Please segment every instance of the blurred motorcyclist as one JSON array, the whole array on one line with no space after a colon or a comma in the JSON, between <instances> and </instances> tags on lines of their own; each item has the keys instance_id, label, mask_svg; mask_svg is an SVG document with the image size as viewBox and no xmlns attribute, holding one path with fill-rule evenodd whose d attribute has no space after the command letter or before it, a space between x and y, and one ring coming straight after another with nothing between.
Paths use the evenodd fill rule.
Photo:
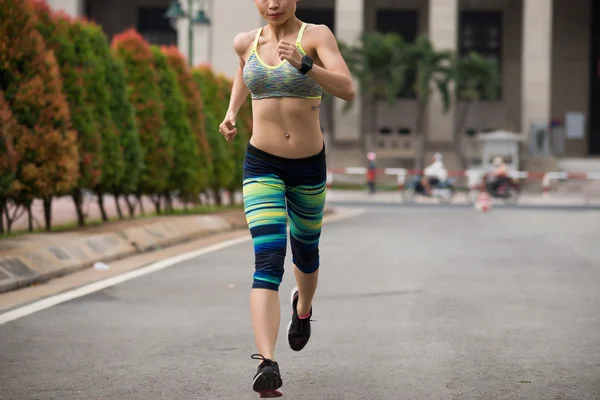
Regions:
<instances>
[{"instance_id":1,"label":"blurred motorcyclist","mask_svg":"<svg viewBox=\"0 0 600 400\"><path fill-rule=\"evenodd\" d=\"M508 168L504 161L502 157L495 157L493 160L493 168L491 172L490 186L492 193L496 193L497 189L503 184L511 181L509 174Z\"/></svg>"},{"instance_id":2,"label":"blurred motorcyclist","mask_svg":"<svg viewBox=\"0 0 600 400\"><path fill-rule=\"evenodd\" d=\"M448 173L444 166L441 153L435 153L433 157L432 164L425 168L421 181L427 195L431 195L431 189L435 186L447 179Z\"/></svg>"}]
</instances>

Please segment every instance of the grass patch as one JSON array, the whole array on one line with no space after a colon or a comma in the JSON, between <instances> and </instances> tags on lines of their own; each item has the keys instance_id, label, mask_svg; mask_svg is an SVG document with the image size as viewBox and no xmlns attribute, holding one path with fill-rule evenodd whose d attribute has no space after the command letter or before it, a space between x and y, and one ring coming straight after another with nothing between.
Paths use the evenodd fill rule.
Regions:
<instances>
[{"instance_id":1,"label":"grass patch","mask_svg":"<svg viewBox=\"0 0 600 400\"><path fill-rule=\"evenodd\" d=\"M230 210L243 209L243 205L239 204L227 205L222 206L204 205L190 207L186 210L182 209L176 209L169 213L158 214L155 212L147 212L143 216L138 214L133 218L126 216L122 219L115 217L109 218L109 221L105 222L100 219L93 219L86 220L86 225L80 228L76 220L68 223L54 225L51 230L50 233L61 233L79 231L84 231L90 228L106 225L123 221L136 221L150 218L176 216L211 214ZM0 240L22 236L28 234L32 234L49 233L44 228L35 228L32 233L27 230L18 230L0 235Z\"/></svg>"}]
</instances>

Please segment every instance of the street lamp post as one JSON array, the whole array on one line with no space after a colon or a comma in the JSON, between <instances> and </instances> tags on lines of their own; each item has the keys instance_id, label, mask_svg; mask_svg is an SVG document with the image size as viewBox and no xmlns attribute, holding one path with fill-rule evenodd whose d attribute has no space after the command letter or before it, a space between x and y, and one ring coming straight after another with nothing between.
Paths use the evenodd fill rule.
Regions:
<instances>
[{"instance_id":1,"label":"street lamp post","mask_svg":"<svg viewBox=\"0 0 600 400\"><path fill-rule=\"evenodd\" d=\"M187 12L183 10L182 6L178 0L173 0L165 15L171 22L174 27L177 20L184 18L188 20L188 63L191 68L193 65L193 26L198 25L211 26L211 19L208 17L204 8L205 0L201 0L202 6L195 16L193 16L193 7L192 9L193 0L188 0Z\"/></svg>"}]
</instances>

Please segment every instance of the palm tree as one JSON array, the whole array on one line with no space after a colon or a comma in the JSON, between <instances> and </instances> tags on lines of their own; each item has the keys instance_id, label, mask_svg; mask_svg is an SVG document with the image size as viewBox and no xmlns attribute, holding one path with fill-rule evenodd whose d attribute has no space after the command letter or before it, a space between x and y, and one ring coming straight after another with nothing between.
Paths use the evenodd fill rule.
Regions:
<instances>
[{"instance_id":1,"label":"palm tree","mask_svg":"<svg viewBox=\"0 0 600 400\"><path fill-rule=\"evenodd\" d=\"M404 49L406 45L401 36L397 34L384 34L377 32L367 32L362 35L359 45L348 45L343 42L339 42L340 50L352 74L357 80L360 92L364 96L369 99L369 106L371 126L370 133L375 133L377 129L377 103L379 99L385 98L390 105L394 105L398 97L399 91L405 86L407 66ZM366 148L364 133L361 129L361 148L364 152ZM344 110L347 111L353 106L353 101L345 104Z\"/></svg>"},{"instance_id":2,"label":"palm tree","mask_svg":"<svg viewBox=\"0 0 600 400\"><path fill-rule=\"evenodd\" d=\"M499 80L500 82L498 67L496 60L485 57L475 52L471 52L469 55L463 58L456 57L454 61L454 77L456 84L455 97L457 104L461 105L454 132L454 145L456 154L461 165L461 169L464 169L467 165L463 147L463 133L471 105L475 102L482 100L497 100L499 92Z\"/></svg>"},{"instance_id":3,"label":"palm tree","mask_svg":"<svg viewBox=\"0 0 600 400\"><path fill-rule=\"evenodd\" d=\"M448 112L450 105L450 90L449 86L453 79L453 70L452 66L453 52L449 51L437 51L427 36L421 34L414 43L405 46L405 63L408 63L409 70L414 72L416 76L416 80L413 88L418 105L418 110L416 118L416 129L418 137L417 144L417 153L415 161L415 169L419 170L423 167L426 148L426 141L425 118L430 99L435 89L441 94L443 109L444 112Z\"/></svg>"}]
</instances>

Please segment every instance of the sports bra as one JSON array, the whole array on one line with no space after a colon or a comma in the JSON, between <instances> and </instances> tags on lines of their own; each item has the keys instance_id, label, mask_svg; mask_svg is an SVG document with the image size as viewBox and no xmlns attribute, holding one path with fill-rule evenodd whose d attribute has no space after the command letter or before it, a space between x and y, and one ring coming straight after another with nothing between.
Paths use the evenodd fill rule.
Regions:
<instances>
[{"instance_id":1,"label":"sports bra","mask_svg":"<svg viewBox=\"0 0 600 400\"><path fill-rule=\"evenodd\" d=\"M322 87L307 75L303 75L286 60L275 66L267 65L262 59L258 53L258 43L263 28L259 28L253 46L252 51L243 69L243 78L246 85L250 91L252 99L256 100L269 98L282 97L292 97L310 99L318 99L322 98ZM298 35L296 42L296 46L302 55L307 55L301 45L301 40L307 23L303 23Z\"/></svg>"}]
</instances>

